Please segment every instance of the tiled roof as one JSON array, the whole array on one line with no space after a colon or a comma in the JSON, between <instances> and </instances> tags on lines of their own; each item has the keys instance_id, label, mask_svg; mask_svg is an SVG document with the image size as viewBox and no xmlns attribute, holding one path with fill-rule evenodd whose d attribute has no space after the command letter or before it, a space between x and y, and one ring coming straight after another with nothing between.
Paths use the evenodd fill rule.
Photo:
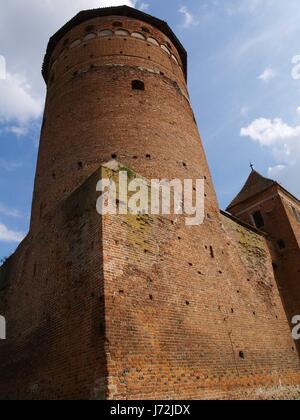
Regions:
<instances>
[{"instance_id":1,"label":"tiled roof","mask_svg":"<svg viewBox=\"0 0 300 420\"><path fill-rule=\"evenodd\" d=\"M270 179L264 177L260 174L253 169L244 186L240 192L231 203L226 210L230 210L233 207L242 202L261 192L274 185L278 183Z\"/></svg>"}]
</instances>

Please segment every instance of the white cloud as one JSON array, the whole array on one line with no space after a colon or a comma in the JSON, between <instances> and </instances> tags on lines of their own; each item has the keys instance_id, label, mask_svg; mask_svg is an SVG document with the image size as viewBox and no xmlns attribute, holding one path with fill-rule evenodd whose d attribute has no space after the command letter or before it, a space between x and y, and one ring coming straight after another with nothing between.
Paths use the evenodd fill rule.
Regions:
<instances>
[{"instance_id":1,"label":"white cloud","mask_svg":"<svg viewBox=\"0 0 300 420\"><path fill-rule=\"evenodd\" d=\"M26 80L17 75L12 75L8 73L7 74L6 80L0 80L0 122L5 123L9 123L15 121L23 124L32 119L36 119L41 115L42 109L42 103L41 99L35 98L32 94L31 89Z\"/></svg>"},{"instance_id":2,"label":"white cloud","mask_svg":"<svg viewBox=\"0 0 300 420\"><path fill-rule=\"evenodd\" d=\"M268 171L268 176L272 179L276 180L298 198L300 198L299 177L299 166L295 165L276 165L269 168Z\"/></svg>"},{"instance_id":3,"label":"white cloud","mask_svg":"<svg viewBox=\"0 0 300 420\"><path fill-rule=\"evenodd\" d=\"M275 70L271 68L266 68L263 73L258 77L258 79L266 83L268 83L275 78L276 78L277 74Z\"/></svg>"},{"instance_id":4,"label":"white cloud","mask_svg":"<svg viewBox=\"0 0 300 420\"><path fill-rule=\"evenodd\" d=\"M254 140L259 142L263 145L269 145L284 144L288 140L292 140L295 138L300 137L300 126L292 127L285 123L281 118L277 118L273 120L268 119L264 118L259 118L251 123L248 127L241 129L241 136L247 136Z\"/></svg>"},{"instance_id":5,"label":"white cloud","mask_svg":"<svg viewBox=\"0 0 300 420\"><path fill-rule=\"evenodd\" d=\"M1 55L0 56L0 80L5 80L6 78L6 62L5 58Z\"/></svg>"},{"instance_id":6,"label":"white cloud","mask_svg":"<svg viewBox=\"0 0 300 420\"><path fill-rule=\"evenodd\" d=\"M13 125L14 126L8 126L6 130L7 132L15 134L17 137L21 137L26 136L29 132L29 127L26 125L21 125L17 126Z\"/></svg>"},{"instance_id":7,"label":"white cloud","mask_svg":"<svg viewBox=\"0 0 300 420\"><path fill-rule=\"evenodd\" d=\"M248 106L244 106L240 109L240 113L242 117L247 117L247 116L249 112L249 110Z\"/></svg>"},{"instance_id":8,"label":"white cloud","mask_svg":"<svg viewBox=\"0 0 300 420\"><path fill-rule=\"evenodd\" d=\"M280 117L272 120L264 118L259 118L251 123L249 126L241 129L240 135L244 137L248 137L262 146L270 148L273 157L276 163L273 167L269 168L269 175L281 182L295 194L300 196L300 187L299 183L300 175L300 126L291 126L284 122Z\"/></svg>"},{"instance_id":9,"label":"white cloud","mask_svg":"<svg viewBox=\"0 0 300 420\"><path fill-rule=\"evenodd\" d=\"M4 159L0 159L0 168L5 170L6 171L10 172L15 170L23 166L22 165L20 162L9 161Z\"/></svg>"},{"instance_id":10,"label":"white cloud","mask_svg":"<svg viewBox=\"0 0 300 420\"><path fill-rule=\"evenodd\" d=\"M187 28L197 24L197 20L195 16L191 13L187 7L188 6L181 6L179 10L179 14L180 13L183 15L184 19L183 26Z\"/></svg>"},{"instance_id":11,"label":"white cloud","mask_svg":"<svg viewBox=\"0 0 300 420\"><path fill-rule=\"evenodd\" d=\"M286 167L285 165L279 165L281 164L274 166L273 167L269 167L268 171L269 175L274 176L272 177L276 177L284 171Z\"/></svg>"},{"instance_id":12,"label":"white cloud","mask_svg":"<svg viewBox=\"0 0 300 420\"><path fill-rule=\"evenodd\" d=\"M251 60L253 63L264 62L267 56L280 68L287 57L292 57L299 49L299 45L297 42L297 36L299 29L299 20L300 12L298 0L291 0L287 3L282 0L259 0L255 1L245 0L219 0L223 8L228 9L228 4L232 4L231 9L234 13L229 13L234 20L243 19L243 21L237 22L238 27L223 51L223 56L235 66L238 65L241 67L242 59L247 66Z\"/></svg>"},{"instance_id":13,"label":"white cloud","mask_svg":"<svg viewBox=\"0 0 300 420\"><path fill-rule=\"evenodd\" d=\"M224 2L224 6L226 11L229 15L244 14L252 14L260 9L262 5L266 6L266 2L271 0L226 0L228 1Z\"/></svg>"},{"instance_id":14,"label":"white cloud","mask_svg":"<svg viewBox=\"0 0 300 420\"><path fill-rule=\"evenodd\" d=\"M25 134L26 125L36 121L41 115L45 93L45 87L41 75L41 69L43 58L49 38L68 20L81 10L93 8L122 5L135 6L139 4L136 0L60 0L59 4L54 0L28 0L24 1L16 0L0 1L0 37L1 41L0 54L5 58L7 74L6 80L0 80L0 124L12 127L11 131L20 136Z\"/></svg>"},{"instance_id":15,"label":"white cloud","mask_svg":"<svg viewBox=\"0 0 300 420\"><path fill-rule=\"evenodd\" d=\"M17 210L8 208L1 203L0 204L0 214L11 217L18 218L22 217L20 212Z\"/></svg>"},{"instance_id":16,"label":"white cloud","mask_svg":"<svg viewBox=\"0 0 300 420\"><path fill-rule=\"evenodd\" d=\"M146 12L148 12L150 7L150 5L146 3L142 2L139 6L139 10Z\"/></svg>"},{"instance_id":17,"label":"white cloud","mask_svg":"<svg viewBox=\"0 0 300 420\"><path fill-rule=\"evenodd\" d=\"M14 231L7 228L4 224L0 223L0 242L15 243L19 243L23 240L25 235L23 233Z\"/></svg>"},{"instance_id":18,"label":"white cloud","mask_svg":"<svg viewBox=\"0 0 300 420\"><path fill-rule=\"evenodd\" d=\"M297 114L300 115L300 105L297 109Z\"/></svg>"}]
</instances>

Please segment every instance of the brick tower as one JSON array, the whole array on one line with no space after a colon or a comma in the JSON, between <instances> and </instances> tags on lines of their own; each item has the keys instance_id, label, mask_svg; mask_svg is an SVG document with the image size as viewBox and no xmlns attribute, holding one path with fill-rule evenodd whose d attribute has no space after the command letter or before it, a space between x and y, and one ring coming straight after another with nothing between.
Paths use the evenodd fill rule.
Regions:
<instances>
[{"instance_id":1,"label":"brick tower","mask_svg":"<svg viewBox=\"0 0 300 420\"><path fill-rule=\"evenodd\" d=\"M186 86L187 56L181 44L166 23L128 7L119 7L81 12L51 38L43 67L43 73L48 89L37 170L32 213L32 229L40 223L40 219L62 199L81 183L103 163L115 158L149 178L186 178L187 174L195 178L206 176L211 186L208 167L200 141ZM216 213L217 206L213 188L208 188L208 200L211 205L210 211Z\"/></svg>"},{"instance_id":2,"label":"brick tower","mask_svg":"<svg viewBox=\"0 0 300 420\"><path fill-rule=\"evenodd\" d=\"M190 102L186 82L188 56L167 23L134 9L123 6L81 12L51 38L45 59L43 73L48 88L34 191L30 233L0 271L0 313L6 316L8 339L0 344L0 398L52 399L217 398L298 398L300 389L300 364L276 284L266 237L260 232L226 214L220 213L210 173ZM132 176L139 174L147 179L205 178L205 223L199 226L187 226L183 216L99 216L96 212L96 184L100 177L117 176L119 166L126 167ZM106 162L113 160L118 165L107 167Z\"/></svg>"}]
</instances>

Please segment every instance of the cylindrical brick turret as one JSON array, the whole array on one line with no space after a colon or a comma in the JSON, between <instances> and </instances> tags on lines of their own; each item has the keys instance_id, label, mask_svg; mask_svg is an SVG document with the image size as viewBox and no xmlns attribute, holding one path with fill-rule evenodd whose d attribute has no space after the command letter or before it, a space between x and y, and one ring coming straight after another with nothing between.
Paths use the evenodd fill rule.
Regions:
<instances>
[{"instance_id":1,"label":"cylindrical brick turret","mask_svg":"<svg viewBox=\"0 0 300 420\"><path fill-rule=\"evenodd\" d=\"M177 38L166 23L134 9L124 6L81 12L51 38L45 59L43 73L48 88L34 191L31 229L38 227L41 218L61 200L77 187L102 164L114 158L147 178L206 178L207 208L210 212L218 212L215 195L193 112L190 103L186 83L186 53Z\"/></svg>"}]
</instances>

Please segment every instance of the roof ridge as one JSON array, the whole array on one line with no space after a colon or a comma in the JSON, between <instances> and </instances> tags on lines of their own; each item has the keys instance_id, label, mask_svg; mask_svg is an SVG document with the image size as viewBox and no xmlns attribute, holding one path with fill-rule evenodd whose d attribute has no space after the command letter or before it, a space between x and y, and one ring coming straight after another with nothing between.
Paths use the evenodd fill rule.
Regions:
<instances>
[{"instance_id":1,"label":"roof ridge","mask_svg":"<svg viewBox=\"0 0 300 420\"><path fill-rule=\"evenodd\" d=\"M232 201L227 208L229 210L240 203L245 201L250 198L271 187L277 184L277 182L260 174L260 173L253 169L247 179L244 185L240 191L237 195Z\"/></svg>"}]
</instances>

